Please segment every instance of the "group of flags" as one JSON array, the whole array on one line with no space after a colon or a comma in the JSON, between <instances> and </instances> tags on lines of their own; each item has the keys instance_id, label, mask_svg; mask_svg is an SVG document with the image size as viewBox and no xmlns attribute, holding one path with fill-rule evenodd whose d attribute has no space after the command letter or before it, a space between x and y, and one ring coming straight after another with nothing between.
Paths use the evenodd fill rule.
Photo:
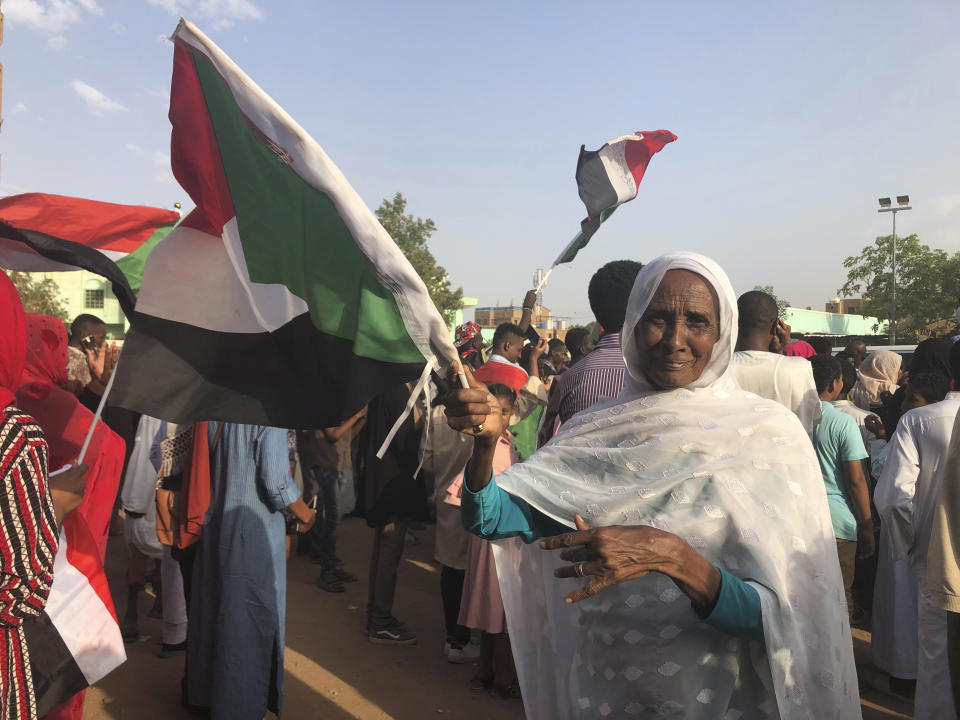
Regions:
<instances>
[{"instance_id":1,"label":"group of flags","mask_svg":"<svg viewBox=\"0 0 960 720\"><path fill-rule=\"evenodd\" d=\"M218 420L292 428L330 427L349 417L379 393L457 359L446 324L431 301L423 281L323 149L198 28L182 19L173 35L174 65L170 104L172 171L197 207L181 219L178 212L34 193L0 199L0 268L29 272L86 269L107 279L131 324L116 371L109 403L178 423ZM76 691L124 661L112 633L80 632L78 641L67 625L103 629L106 614L116 623L100 562L91 562L80 536L64 538L63 560L59 557L48 614L60 620L48 623L65 641L48 643L50 652L69 653L62 676L49 679L50 696ZM634 198L650 158L677 136L663 130L624 136L588 153L582 147L575 177L588 213L579 233L553 264L570 262L617 206ZM56 598L84 598L73 614L56 604Z\"/></svg>"}]
</instances>

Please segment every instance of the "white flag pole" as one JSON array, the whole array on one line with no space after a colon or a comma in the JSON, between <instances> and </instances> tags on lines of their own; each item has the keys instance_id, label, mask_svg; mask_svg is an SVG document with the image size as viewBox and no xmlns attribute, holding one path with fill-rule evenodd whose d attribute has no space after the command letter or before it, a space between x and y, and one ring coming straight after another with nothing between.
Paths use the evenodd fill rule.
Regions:
<instances>
[{"instance_id":1,"label":"white flag pole","mask_svg":"<svg viewBox=\"0 0 960 720\"><path fill-rule=\"evenodd\" d=\"M536 293L539 295L543 288L546 284L549 277L556 265L554 264L542 275L535 289Z\"/></svg>"},{"instance_id":2,"label":"white flag pole","mask_svg":"<svg viewBox=\"0 0 960 720\"><path fill-rule=\"evenodd\" d=\"M119 355L115 365L102 395L92 422L85 439L76 462L80 465L84 459L92 439L93 434L100 420L108 397L111 391L119 364Z\"/></svg>"}]
</instances>

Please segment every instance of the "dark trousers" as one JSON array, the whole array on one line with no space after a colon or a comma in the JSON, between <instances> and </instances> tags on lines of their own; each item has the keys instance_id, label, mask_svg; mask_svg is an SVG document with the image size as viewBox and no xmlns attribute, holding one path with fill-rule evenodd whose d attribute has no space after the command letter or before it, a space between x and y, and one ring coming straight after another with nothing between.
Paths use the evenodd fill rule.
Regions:
<instances>
[{"instance_id":1,"label":"dark trousers","mask_svg":"<svg viewBox=\"0 0 960 720\"><path fill-rule=\"evenodd\" d=\"M318 466L310 469L311 491L317 499L317 519L312 529L303 540L306 540L309 554L319 560L322 571L333 570L336 566L336 534L339 521L339 510L337 494L341 474L337 470Z\"/></svg>"},{"instance_id":2,"label":"dark trousers","mask_svg":"<svg viewBox=\"0 0 960 720\"><path fill-rule=\"evenodd\" d=\"M383 527L374 528L375 533L370 565L367 615L369 629L378 630L395 626L401 623L393 616L393 608L398 568L402 557L409 521L404 519Z\"/></svg>"},{"instance_id":3,"label":"dark trousers","mask_svg":"<svg viewBox=\"0 0 960 720\"><path fill-rule=\"evenodd\" d=\"M852 618L853 608L853 595L852 591L856 568L856 564L857 542L836 538L838 556L847 606L848 613L848 617Z\"/></svg>"},{"instance_id":4,"label":"dark trousers","mask_svg":"<svg viewBox=\"0 0 960 720\"><path fill-rule=\"evenodd\" d=\"M450 644L462 647L469 643L471 638L470 629L458 623L458 619L461 605L465 578L465 570L460 570L443 565L441 571L441 595L445 622L446 640Z\"/></svg>"},{"instance_id":5,"label":"dark trousers","mask_svg":"<svg viewBox=\"0 0 960 720\"><path fill-rule=\"evenodd\" d=\"M186 548L171 547L171 554L172 558L177 561L180 567L182 577L185 602L188 619L190 614L191 596L194 562L198 545L198 543L194 543Z\"/></svg>"}]
</instances>

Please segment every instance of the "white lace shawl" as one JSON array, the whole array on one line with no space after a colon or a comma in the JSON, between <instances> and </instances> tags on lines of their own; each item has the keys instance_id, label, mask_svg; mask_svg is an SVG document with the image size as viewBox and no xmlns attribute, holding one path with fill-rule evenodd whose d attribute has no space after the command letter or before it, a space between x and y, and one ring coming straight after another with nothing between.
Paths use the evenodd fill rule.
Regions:
<instances>
[{"instance_id":1,"label":"white lace shawl","mask_svg":"<svg viewBox=\"0 0 960 720\"><path fill-rule=\"evenodd\" d=\"M743 391L726 374L736 340L736 303L729 281L713 260L686 253L660 257L641 270L632 293L621 338L629 377L621 397L601 403L574 417L547 446L497 477L498 485L571 528L576 512L594 526L647 524L678 534L714 564L751 583L760 593L765 643L750 642L720 632L698 620L688 600L669 578L655 573L612 587L577 605L565 605L563 598L579 581L553 579L559 556L516 541L499 542L496 553L501 586L528 718L532 720L621 717L839 719L860 718L857 679L832 526L819 467L809 439L795 416L778 404ZM715 287L720 303L720 335L705 373L691 387L656 392L639 372L633 336L635 328L666 270L691 269Z\"/></svg>"}]
</instances>

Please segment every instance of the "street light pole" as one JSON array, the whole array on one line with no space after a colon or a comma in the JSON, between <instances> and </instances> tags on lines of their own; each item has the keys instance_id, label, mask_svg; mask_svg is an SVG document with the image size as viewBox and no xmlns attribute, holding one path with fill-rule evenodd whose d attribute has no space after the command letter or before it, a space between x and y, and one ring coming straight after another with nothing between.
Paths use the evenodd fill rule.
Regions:
<instances>
[{"instance_id":1,"label":"street light pole","mask_svg":"<svg viewBox=\"0 0 960 720\"><path fill-rule=\"evenodd\" d=\"M896 319L897 315L896 294L897 285L896 266L896 211L892 211L892 297L891 318L888 336L890 345L896 345Z\"/></svg>"},{"instance_id":2,"label":"street light pole","mask_svg":"<svg viewBox=\"0 0 960 720\"><path fill-rule=\"evenodd\" d=\"M896 328L897 312L896 291L897 287L896 268L896 212L913 209L909 206L909 195L896 196L898 207L893 207L890 198L880 198L879 202L881 206L878 212L892 212L892 271L891 315L888 333L889 345L896 345Z\"/></svg>"}]
</instances>

